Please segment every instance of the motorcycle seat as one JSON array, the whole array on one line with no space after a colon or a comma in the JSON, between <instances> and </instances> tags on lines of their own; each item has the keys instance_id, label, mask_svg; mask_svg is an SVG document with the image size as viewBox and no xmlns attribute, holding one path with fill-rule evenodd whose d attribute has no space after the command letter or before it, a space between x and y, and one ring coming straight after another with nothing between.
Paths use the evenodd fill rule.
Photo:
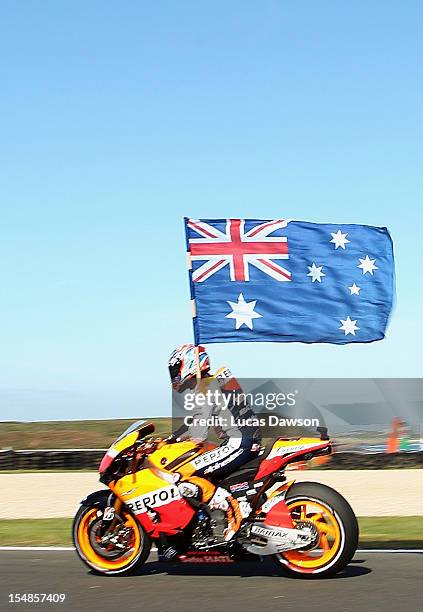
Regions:
<instances>
[{"instance_id":1,"label":"motorcycle seat","mask_svg":"<svg viewBox=\"0 0 423 612\"><path fill-rule=\"evenodd\" d=\"M224 476L224 478L220 481L223 487L227 483L228 485L247 480L254 480L254 478L262 461L269 455L273 447L274 441L273 439L264 447L260 454L255 457L234 471Z\"/></svg>"}]
</instances>

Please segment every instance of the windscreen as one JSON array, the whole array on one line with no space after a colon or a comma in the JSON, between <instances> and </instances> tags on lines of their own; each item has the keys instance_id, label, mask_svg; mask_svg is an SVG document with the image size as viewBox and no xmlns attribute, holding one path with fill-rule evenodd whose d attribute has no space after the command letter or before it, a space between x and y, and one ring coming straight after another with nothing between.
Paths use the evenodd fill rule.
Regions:
<instances>
[{"instance_id":1,"label":"windscreen","mask_svg":"<svg viewBox=\"0 0 423 612\"><path fill-rule=\"evenodd\" d=\"M117 442L122 439L127 435L137 430L142 428L146 423L146 421L142 420L138 420L132 424L117 438L116 442Z\"/></svg>"}]
</instances>

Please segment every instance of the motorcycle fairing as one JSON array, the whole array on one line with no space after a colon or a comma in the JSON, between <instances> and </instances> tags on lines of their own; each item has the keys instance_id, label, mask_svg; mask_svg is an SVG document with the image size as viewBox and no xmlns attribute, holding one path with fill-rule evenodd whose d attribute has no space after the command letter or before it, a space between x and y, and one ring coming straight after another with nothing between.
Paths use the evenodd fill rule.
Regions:
<instances>
[{"instance_id":1,"label":"motorcycle fairing","mask_svg":"<svg viewBox=\"0 0 423 612\"><path fill-rule=\"evenodd\" d=\"M104 473L118 455L123 452L137 442L137 440L146 436L154 432L155 428L154 423L146 423L142 420L140 420L128 427L110 447L106 452L100 464L99 469L100 474Z\"/></svg>"},{"instance_id":2,"label":"motorcycle fairing","mask_svg":"<svg viewBox=\"0 0 423 612\"><path fill-rule=\"evenodd\" d=\"M149 455L144 468L133 474L129 474L109 483L109 486L119 499L124 502L151 536L156 539L161 534L174 535L186 527L195 515L195 509L180 494L176 484L181 477L186 478L192 476L195 471L192 461L197 457L208 450L207 445L200 446L191 440L177 443L164 445ZM330 442L312 438L300 438L296 440L277 439L260 463L254 479L252 493L255 493L254 486L261 479L280 469L294 457L309 455L330 447ZM115 456L133 444L139 435L139 430L126 434L111 447ZM289 522L286 515L285 522Z\"/></svg>"},{"instance_id":3,"label":"motorcycle fairing","mask_svg":"<svg viewBox=\"0 0 423 612\"><path fill-rule=\"evenodd\" d=\"M331 451L331 442L327 440L322 440L318 438L304 438L294 439L277 439L274 443L270 452L267 456L261 463L255 477L257 481L279 470L284 467L289 463L304 458L310 458L315 455L320 454L329 454Z\"/></svg>"},{"instance_id":4,"label":"motorcycle fairing","mask_svg":"<svg viewBox=\"0 0 423 612\"><path fill-rule=\"evenodd\" d=\"M182 498L176 485L163 478L151 468L145 468L134 474L129 474L109 484L112 490L130 509L147 532L154 538L158 537L160 533L171 535L175 534L188 525L195 513L193 509L186 500Z\"/></svg>"}]
</instances>

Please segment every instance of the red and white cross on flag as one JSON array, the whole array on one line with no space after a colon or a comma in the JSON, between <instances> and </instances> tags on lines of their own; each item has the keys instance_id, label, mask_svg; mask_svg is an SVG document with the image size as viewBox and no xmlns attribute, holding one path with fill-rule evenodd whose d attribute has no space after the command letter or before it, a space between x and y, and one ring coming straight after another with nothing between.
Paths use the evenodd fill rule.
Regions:
<instances>
[{"instance_id":1,"label":"red and white cross on flag","mask_svg":"<svg viewBox=\"0 0 423 612\"><path fill-rule=\"evenodd\" d=\"M289 259L287 238L280 236L268 236L276 230L287 227L288 221L284 220L274 220L261 223L246 231L244 219L227 219L225 233L213 225L204 221L189 219L186 225L201 238L189 237L189 248L191 259L195 261L204 261L205 263L194 270L192 276L193 282L203 282L225 266L229 266L230 277L231 281L249 281L249 265L254 266L266 274L279 281L292 281L291 273L274 260Z\"/></svg>"}]
</instances>

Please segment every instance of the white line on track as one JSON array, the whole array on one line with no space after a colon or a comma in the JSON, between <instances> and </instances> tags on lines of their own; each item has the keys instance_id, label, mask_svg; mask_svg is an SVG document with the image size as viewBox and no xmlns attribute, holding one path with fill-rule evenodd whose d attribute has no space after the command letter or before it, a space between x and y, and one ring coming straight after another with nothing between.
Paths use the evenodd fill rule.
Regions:
<instances>
[{"instance_id":1,"label":"white line on track","mask_svg":"<svg viewBox=\"0 0 423 612\"><path fill-rule=\"evenodd\" d=\"M63 551L75 551L75 547L41 546L0 546L0 551L50 551L54 552ZM423 549L357 549L356 553L371 553L398 554L423 553ZM156 547L151 548L151 552L158 552Z\"/></svg>"},{"instance_id":2,"label":"white line on track","mask_svg":"<svg viewBox=\"0 0 423 612\"><path fill-rule=\"evenodd\" d=\"M409 553L423 553L423 549L357 549L356 553L386 553L393 554L402 553L400 554Z\"/></svg>"},{"instance_id":3,"label":"white line on track","mask_svg":"<svg viewBox=\"0 0 423 612\"><path fill-rule=\"evenodd\" d=\"M51 551L55 552L60 551L75 551L75 547L46 546L0 546L0 551ZM153 552L157 552L157 548L152 547L151 550Z\"/></svg>"},{"instance_id":4,"label":"white line on track","mask_svg":"<svg viewBox=\"0 0 423 612\"><path fill-rule=\"evenodd\" d=\"M51 547L43 546L4 546L0 546L0 551L73 551L76 549L73 547L61 547L49 546Z\"/></svg>"}]
</instances>

